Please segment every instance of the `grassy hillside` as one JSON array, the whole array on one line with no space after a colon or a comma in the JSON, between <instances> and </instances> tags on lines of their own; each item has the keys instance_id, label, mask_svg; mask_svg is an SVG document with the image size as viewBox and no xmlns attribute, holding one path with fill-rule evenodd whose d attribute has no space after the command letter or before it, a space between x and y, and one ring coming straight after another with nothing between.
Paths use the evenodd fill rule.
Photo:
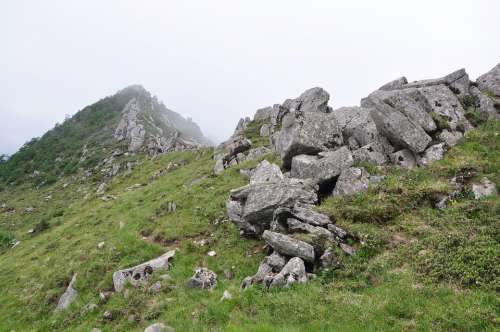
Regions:
<instances>
[{"instance_id":1,"label":"grassy hillside","mask_svg":"<svg viewBox=\"0 0 500 332\"><path fill-rule=\"evenodd\" d=\"M68 176L38 190L25 183L0 192L0 203L16 211L0 213L0 331L90 331L94 326L106 331L141 331L151 323L161 321L180 331L397 331L405 330L460 331L490 331L500 328L498 315L499 267L498 261L500 200L498 196L477 201L466 190L443 211L433 208L438 196L453 191L448 181L455 176L464 176L469 183L486 176L500 187L500 121L491 121L472 132L442 160L427 168L409 171L365 165L374 174L387 175L381 184L350 199L327 198L318 209L328 214L342 226L364 240L356 256L341 256L340 268L318 271L318 278L306 284L268 291L257 285L241 293L238 286L243 277L254 274L264 254L262 241L241 238L224 213L229 190L248 183L238 169L254 166L258 161L250 161L228 169L218 176L212 176L213 163L211 150L170 153L152 160L143 158L142 163L129 176L121 175L110 182L106 194L116 196L115 200L104 202L94 193L99 182ZM156 273L144 287L128 287L128 295L116 294L107 302L100 301L98 292L112 289L112 273L116 270L143 262L174 248L178 250L169 274L171 278L159 294L150 294L146 290L163 273ZM198 266L206 266L218 274L218 285L213 292L185 288L185 282ZM67 312L54 313L55 306L74 273L78 273L76 288L80 295ZM46 228L33 234L26 233L43 220ZM88 313L81 309L90 302L98 304L98 308ZM228 289L233 296L231 300L220 302L223 291ZM167 202L175 202L178 210L168 213ZM102 314L111 310L114 319L105 321ZM22 242L11 249L9 243L14 238ZM214 258L206 255L211 249L218 253ZM134 184L145 184L140 188L126 190ZM30 213L23 210L30 206L36 208ZM199 240L206 240L206 245L198 246ZM153 177L161 169L165 175ZM275 156L269 155L264 158L275 160ZM137 320L128 320L134 314Z\"/></svg>"}]
</instances>

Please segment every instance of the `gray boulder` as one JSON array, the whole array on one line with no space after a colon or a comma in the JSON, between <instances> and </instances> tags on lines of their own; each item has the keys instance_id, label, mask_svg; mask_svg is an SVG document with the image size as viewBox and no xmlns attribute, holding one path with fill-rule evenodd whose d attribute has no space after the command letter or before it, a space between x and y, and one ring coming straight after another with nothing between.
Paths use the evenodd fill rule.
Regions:
<instances>
[{"instance_id":1,"label":"gray boulder","mask_svg":"<svg viewBox=\"0 0 500 332\"><path fill-rule=\"evenodd\" d=\"M483 197L494 195L498 194L497 193L496 185L492 182L487 179L488 178L483 178L481 182L476 184L472 184L472 190L474 194L475 199L479 199Z\"/></svg>"},{"instance_id":2,"label":"gray boulder","mask_svg":"<svg viewBox=\"0 0 500 332\"><path fill-rule=\"evenodd\" d=\"M136 285L148 279L151 274L158 270L167 270L170 266L170 262L175 254L175 250L171 250L161 256L154 259L130 268L117 271L113 274L113 282L115 291L119 292L123 290L124 286L128 283L131 283L132 285Z\"/></svg>"},{"instance_id":3,"label":"gray boulder","mask_svg":"<svg viewBox=\"0 0 500 332\"><path fill-rule=\"evenodd\" d=\"M347 147L344 146L334 151L323 152L317 157L305 155L298 155L293 157L291 165L291 176L295 178L306 179L311 179L316 183L321 184L331 180L338 176L345 169L349 167L353 164L354 160L350 151Z\"/></svg>"},{"instance_id":4,"label":"gray boulder","mask_svg":"<svg viewBox=\"0 0 500 332\"><path fill-rule=\"evenodd\" d=\"M146 328L144 331L145 332L173 332L174 330L173 328L162 323L154 323Z\"/></svg>"},{"instance_id":5,"label":"gray boulder","mask_svg":"<svg viewBox=\"0 0 500 332\"><path fill-rule=\"evenodd\" d=\"M259 109L258 109L255 114L253 119L254 121L263 120L261 121L269 120L271 116L272 110L273 112L273 107L267 107Z\"/></svg>"},{"instance_id":6,"label":"gray boulder","mask_svg":"<svg viewBox=\"0 0 500 332\"><path fill-rule=\"evenodd\" d=\"M408 168L409 169L413 168L417 166L417 162L415 156L413 152L407 149L402 149L404 150L397 151L390 155L391 162L396 165L398 165L404 168Z\"/></svg>"},{"instance_id":7,"label":"gray boulder","mask_svg":"<svg viewBox=\"0 0 500 332\"><path fill-rule=\"evenodd\" d=\"M254 148L249 150L247 156L246 154L245 160L252 160L265 155L271 153L271 151L269 148L262 146L260 147Z\"/></svg>"},{"instance_id":8,"label":"gray boulder","mask_svg":"<svg viewBox=\"0 0 500 332\"><path fill-rule=\"evenodd\" d=\"M419 88L432 86L439 85L445 85L449 86L466 76L468 77L466 71L462 68L440 78L434 79L421 80L409 83L403 86L406 88Z\"/></svg>"},{"instance_id":9,"label":"gray boulder","mask_svg":"<svg viewBox=\"0 0 500 332\"><path fill-rule=\"evenodd\" d=\"M288 230L293 233L297 232L302 233L307 233L318 237L322 237L329 240L333 242L336 240L333 234L327 229L323 227L318 226L314 226L310 224L302 222L294 218L288 218L287 221Z\"/></svg>"},{"instance_id":10,"label":"gray boulder","mask_svg":"<svg viewBox=\"0 0 500 332\"><path fill-rule=\"evenodd\" d=\"M198 268L193 276L187 281L186 286L189 288L194 288L207 289L211 290L215 288L217 284L217 275L213 272L206 268Z\"/></svg>"},{"instance_id":11,"label":"gray boulder","mask_svg":"<svg viewBox=\"0 0 500 332\"><path fill-rule=\"evenodd\" d=\"M403 76L387 83L380 87L378 90L387 91L395 90L396 89L400 89L404 87L408 82L406 78L406 77Z\"/></svg>"},{"instance_id":12,"label":"gray boulder","mask_svg":"<svg viewBox=\"0 0 500 332\"><path fill-rule=\"evenodd\" d=\"M341 264L338 258L331 249L327 249L321 256L320 259L320 263L321 267L326 268L335 267Z\"/></svg>"},{"instance_id":13,"label":"gray boulder","mask_svg":"<svg viewBox=\"0 0 500 332\"><path fill-rule=\"evenodd\" d=\"M454 147L463 136L462 132L456 131L449 131L445 129L443 131L438 134L438 139L443 142L449 147Z\"/></svg>"},{"instance_id":14,"label":"gray boulder","mask_svg":"<svg viewBox=\"0 0 500 332\"><path fill-rule=\"evenodd\" d=\"M448 127L452 130L457 130L466 131L471 129L471 125L465 117L465 112L460 102L454 93L445 85L435 85L419 88L419 90L424 96L434 112L446 120ZM415 152L421 152L420 150Z\"/></svg>"},{"instance_id":15,"label":"gray boulder","mask_svg":"<svg viewBox=\"0 0 500 332\"><path fill-rule=\"evenodd\" d=\"M370 114L371 110L370 108L354 106L356 107L342 107L332 111L332 115L335 119L343 135L343 140L351 145L363 146L378 140L381 136Z\"/></svg>"},{"instance_id":16,"label":"gray boulder","mask_svg":"<svg viewBox=\"0 0 500 332\"><path fill-rule=\"evenodd\" d=\"M496 96L500 97L500 63L493 68L488 72L478 77L476 81L479 89L483 92L490 92Z\"/></svg>"},{"instance_id":17,"label":"gray boulder","mask_svg":"<svg viewBox=\"0 0 500 332\"><path fill-rule=\"evenodd\" d=\"M270 288L282 285L290 286L292 284L297 282L301 283L305 283L309 280L309 276L305 268L304 262L301 258L297 257L292 257L288 262L278 274L273 277L270 284Z\"/></svg>"},{"instance_id":18,"label":"gray boulder","mask_svg":"<svg viewBox=\"0 0 500 332\"><path fill-rule=\"evenodd\" d=\"M385 138L381 137L379 141L376 141L361 147L352 152L354 162L368 162L373 163L377 165L381 165L385 164L388 160L388 154L392 153L393 147L389 144Z\"/></svg>"},{"instance_id":19,"label":"gray boulder","mask_svg":"<svg viewBox=\"0 0 500 332\"><path fill-rule=\"evenodd\" d=\"M364 168L360 167L350 167L352 168L345 169L340 175L333 191L333 196L350 196L367 189L369 185L370 181L370 175Z\"/></svg>"},{"instance_id":20,"label":"gray boulder","mask_svg":"<svg viewBox=\"0 0 500 332\"><path fill-rule=\"evenodd\" d=\"M286 169L290 168L292 158L297 155L302 154L315 154L322 151L333 149L343 144L342 134L335 118L328 114L317 112L309 112L298 111L291 112L284 116L282 123L282 127L278 134L274 143L274 148L280 155L283 161L283 165Z\"/></svg>"},{"instance_id":21,"label":"gray boulder","mask_svg":"<svg viewBox=\"0 0 500 332\"><path fill-rule=\"evenodd\" d=\"M387 137L394 146L406 148L418 153L423 151L433 139L420 126L413 121L409 119L403 114L397 110L381 102L377 104L375 108L371 110L371 115L379 131Z\"/></svg>"},{"instance_id":22,"label":"gray boulder","mask_svg":"<svg viewBox=\"0 0 500 332\"><path fill-rule=\"evenodd\" d=\"M328 106L328 102L330 97L328 92L323 89L319 87L315 87L307 90L303 93L296 99L289 99L282 105L292 111L317 112L321 112L325 113L329 112Z\"/></svg>"},{"instance_id":23,"label":"gray boulder","mask_svg":"<svg viewBox=\"0 0 500 332\"><path fill-rule=\"evenodd\" d=\"M437 160L441 160L444 156L445 151L445 145L444 143L440 143L431 146L427 149L425 151L418 161L419 166L426 166L428 165L432 162Z\"/></svg>"},{"instance_id":24,"label":"gray boulder","mask_svg":"<svg viewBox=\"0 0 500 332\"><path fill-rule=\"evenodd\" d=\"M74 284L76 281L77 274L74 274L67 288L60 298L57 305L55 310L57 311L61 311L67 309L76 298L78 294L76 290L73 288Z\"/></svg>"},{"instance_id":25,"label":"gray boulder","mask_svg":"<svg viewBox=\"0 0 500 332\"><path fill-rule=\"evenodd\" d=\"M262 160L264 161L260 162L253 172L250 178L250 184L267 183L271 182L272 183L278 183L283 181L284 177L279 167L275 164L271 164L266 160Z\"/></svg>"},{"instance_id":26,"label":"gray boulder","mask_svg":"<svg viewBox=\"0 0 500 332\"><path fill-rule=\"evenodd\" d=\"M296 179L285 179L280 182L268 182L251 184L231 191L230 198L227 205L228 216L241 232L247 235L257 235L262 233L264 229L268 229L273 218L274 211L281 207L285 207L292 208L296 203L308 205L315 203L318 199L313 187L305 181L300 181Z\"/></svg>"},{"instance_id":27,"label":"gray boulder","mask_svg":"<svg viewBox=\"0 0 500 332\"><path fill-rule=\"evenodd\" d=\"M292 238L286 235L266 230L263 234L262 237L266 242L269 245L280 254L291 257L299 257L308 262L314 263L315 258L315 254L313 246L303 241Z\"/></svg>"},{"instance_id":28,"label":"gray boulder","mask_svg":"<svg viewBox=\"0 0 500 332\"><path fill-rule=\"evenodd\" d=\"M271 131L272 129L271 124L266 123L261 126L259 133L261 137L267 137L271 135Z\"/></svg>"},{"instance_id":29,"label":"gray boulder","mask_svg":"<svg viewBox=\"0 0 500 332\"><path fill-rule=\"evenodd\" d=\"M488 96L483 93L476 87L472 86L470 89L471 95L475 97L477 101L476 105L476 109L486 118L493 118L500 119L500 111L499 106L494 107L496 102L497 103L496 105L500 105L500 101L497 102L492 98Z\"/></svg>"}]
</instances>

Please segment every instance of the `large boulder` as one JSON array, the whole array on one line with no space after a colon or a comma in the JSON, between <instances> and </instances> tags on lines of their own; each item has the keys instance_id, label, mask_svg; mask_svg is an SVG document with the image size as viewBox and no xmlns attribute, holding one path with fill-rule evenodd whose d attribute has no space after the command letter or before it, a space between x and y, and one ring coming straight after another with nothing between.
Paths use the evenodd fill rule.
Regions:
<instances>
[{"instance_id":1,"label":"large boulder","mask_svg":"<svg viewBox=\"0 0 500 332\"><path fill-rule=\"evenodd\" d=\"M416 153L423 152L432 140L432 138L425 132L423 128L396 109L382 102L372 105L375 106L371 111L371 115L374 120L378 130L388 138L392 145L403 148L407 148Z\"/></svg>"},{"instance_id":2,"label":"large boulder","mask_svg":"<svg viewBox=\"0 0 500 332\"><path fill-rule=\"evenodd\" d=\"M344 146L334 151L321 152L318 157L306 155L298 155L293 157L291 165L291 176L295 178L306 179L311 179L316 183L321 184L330 181L339 175L345 169L349 167L353 164L353 158L351 152L347 147Z\"/></svg>"},{"instance_id":3,"label":"large boulder","mask_svg":"<svg viewBox=\"0 0 500 332\"><path fill-rule=\"evenodd\" d=\"M379 165L385 164L388 160L388 155L393 152L393 147L389 143L384 137L380 137L378 141L373 142L353 151L352 154L354 162L366 162L373 163Z\"/></svg>"},{"instance_id":4,"label":"large boulder","mask_svg":"<svg viewBox=\"0 0 500 332\"><path fill-rule=\"evenodd\" d=\"M380 87L378 90L385 91L389 91L397 89L400 89L404 87L404 85L408 83L407 78L403 76L404 77L400 77L389 82Z\"/></svg>"},{"instance_id":5,"label":"large boulder","mask_svg":"<svg viewBox=\"0 0 500 332\"><path fill-rule=\"evenodd\" d=\"M476 104L474 105L476 108L484 118L493 118L500 119L500 101L496 101L491 97L482 92L476 87L472 86L470 89L471 94L476 100Z\"/></svg>"},{"instance_id":6,"label":"large boulder","mask_svg":"<svg viewBox=\"0 0 500 332\"><path fill-rule=\"evenodd\" d=\"M354 140L358 146L363 146L378 140L381 137L373 120L370 115L371 110L370 108L354 106L355 107L342 107L332 111L332 115L335 119L343 135L344 142L348 142L349 138Z\"/></svg>"},{"instance_id":7,"label":"large boulder","mask_svg":"<svg viewBox=\"0 0 500 332\"><path fill-rule=\"evenodd\" d=\"M253 172L250 178L250 184L267 183L271 182L272 183L282 182L285 179L280 169L276 164L272 164L266 160L262 160L264 161L260 162Z\"/></svg>"},{"instance_id":8,"label":"large boulder","mask_svg":"<svg viewBox=\"0 0 500 332\"><path fill-rule=\"evenodd\" d=\"M419 159L418 162L419 166L426 166L430 164L432 162L437 160L441 160L444 156L445 151L445 143L440 143L431 146L425 150L425 151Z\"/></svg>"},{"instance_id":9,"label":"large boulder","mask_svg":"<svg viewBox=\"0 0 500 332\"><path fill-rule=\"evenodd\" d=\"M500 63L493 68L488 72L478 77L476 81L479 89L483 92L491 93L496 96L500 98Z\"/></svg>"},{"instance_id":10,"label":"large boulder","mask_svg":"<svg viewBox=\"0 0 500 332\"><path fill-rule=\"evenodd\" d=\"M406 115L407 117L420 126L428 133L434 132L437 128L435 123L430 114L432 109L427 100L419 89L413 88L408 88L406 89L388 91L377 91L371 94L368 98L376 98L393 107L400 112Z\"/></svg>"},{"instance_id":11,"label":"large boulder","mask_svg":"<svg viewBox=\"0 0 500 332\"><path fill-rule=\"evenodd\" d=\"M270 288L282 285L289 286L294 283L298 282L300 283L304 283L308 281L310 277L306 270L304 262L301 258L297 257L292 257L288 262L278 274L273 277L270 283Z\"/></svg>"},{"instance_id":12,"label":"large boulder","mask_svg":"<svg viewBox=\"0 0 500 332\"><path fill-rule=\"evenodd\" d=\"M273 218L274 211L281 207L286 207L291 208L296 204L301 204L308 205L316 203L318 198L313 185L307 181L301 181L297 179L290 179L284 178L280 180L281 176L273 166L274 170L258 172L261 174L272 174L272 176L262 175L253 176L254 183L231 191L229 200L226 206L229 217L242 233L248 235L258 235L268 228Z\"/></svg>"},{"instance_id":13,"label":"large boulder","mask_svg":"<svg viewBox=\"0 0 500 332\"><path fill-rule=\"evenodd\" d=\"M292 158L297 155L302 154L315 154L322 151L333 149L343 144L342 133L334 117L329 114L318 112L311 112L298 111L292 112L285 115L282 121L282 127L278 134L274 143L274 148L280 155L283 161L283 165L286 169L290 168Z\"/></svg>"},{"instance_id":14,"label":"large boulder","mask_svg":"<svg viewBox=\"0 0 500 332\"><path fill-rule=\"evenodd\" d=\"M266 242L270 246L279 253L285 256L292 257L299 257L308 262L314 263L315 258L315 254L313 246L303 241L295 239L286 235L266 230L263 234L262 237Z\"/></svg>"},{"instance_id":15,"label":"large boulder","mask_svg":"<svg viewBox=\"0 0 500 332\"><path fill-rule=\"evenodd\" d=\"M307 90L303 93L296 99L289 99L284 102L283 106L292 111L317 112L321 112L325 113L329 112L328 106L328 102L330 97L328 92L323 89L319 87L315 87Z\"/></svg>"},{"instance_id":16,"label":"large boulder","mask_svg":"<svg viewBox=\"0 0 500 332\"><path fill-rule=\"evenodd\" d=\"M161 256L154 259L130 268L125 269L117 271L113 274L113 282L115 291L119 292L123 290L124 286L129 283L136 285L148 279L151 274L158 270L167 270L170 266L170 262L175 254L175 250L171 250Z\"/></svg>"},{"instance_id":17,"label":"large boulder","mask_svg":"<svg viewBox=\"0 0 500 332\"><path fill-rule=\"evenodd\" d=\"M350 167L352 168L345 169L340 175L333 191L333 196L350 196L367 189L369 185L370 181L370 176L368 172L362 167Z\"/></svg>"},{"instance_id":18,"label":"large boulder","mask_svg":"<svg viewBox=\"0 0 500 332\"><path fill-rule=\"evenodd\" d=\"M446 126L453 130L457 130L466 131L471 129L471 125L465 117L465 112L460 102L455 94L445 85L433 85L420 88L419 89L431 107L433 112L442 118L446 122Z\"/></svg>"}]
</instances>

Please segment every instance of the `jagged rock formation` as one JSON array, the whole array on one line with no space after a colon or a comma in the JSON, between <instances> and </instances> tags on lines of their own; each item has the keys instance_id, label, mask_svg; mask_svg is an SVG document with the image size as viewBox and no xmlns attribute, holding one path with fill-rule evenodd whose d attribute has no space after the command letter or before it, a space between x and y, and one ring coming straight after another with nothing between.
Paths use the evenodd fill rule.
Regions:
<instances>
[{"instance_id":1,"label":"jagged rock formation","mask_svg":"<svg viewBox=\"0 0 500 332\"><path fill-rule=\"evenodd\" d=\"M168 109L154 97L140 86L134 86L127 89L136 89L139 93L127 103L123 110L121 119L117 126L113 137L118 140L127 142L129 152L146 151L153 156L153 154L197 148L206 145L210 145L210 141L204 137L198 126L189 119L185 120L182 116Z\"/></svg>"},{"instance_id":2,"label":"jagged rock formation","mask_svg":"<svg viewBox=\"0 0 500 332\"><path fill-rule=\"evenodd\" d=\"M307 281L317 266L334 265L337 260L331 248L338 246L345 254L353 255L356 249L346 243L347 239L357 240L337 226L328 217L312 210L321 195L350 196L367 189L372 184L380 181L380 177L372 177L363 167L352 167L359 162L368 162L378 165L391 163L406 168L421 167L442 158L448 149L456 144L473 126L467 117L467 111L471 106L479 111L480 116L499 118L500 63L493 70L479 78L477 84L471 81L463 68L441 78L409 82L404 76L391 81L361 100L361 106L339 108L334 110L328 106L329 94L321 88L309 89L296 99L288 99L282 104L257 110L253 120L263 122L260 133L263 138L268 136L271 147L281 158L285 174L275 165L263 160L254 170L247 171L251 184L231 191L227 207L228 216L244 236L261 236L272 249L272 254L264 259L255 275L245 278L242 283L242 289L254 283L263 283L268 287ZM242 152L250 149L252 143L242 134L250 122L248 118L240 121L234 135L220 147L226 152L217 158L216 173L231 165L231 160L238 161ZM489 183L474 186L476 196L493 192Z\"/></svg>"}]
</instances>

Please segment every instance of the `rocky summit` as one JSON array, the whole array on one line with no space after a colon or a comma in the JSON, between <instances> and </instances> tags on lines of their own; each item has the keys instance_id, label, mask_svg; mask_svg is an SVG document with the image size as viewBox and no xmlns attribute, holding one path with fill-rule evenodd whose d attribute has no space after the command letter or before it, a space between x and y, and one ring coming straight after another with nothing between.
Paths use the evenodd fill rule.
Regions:
<instances>
[{"instance_id":1,"label":"rocky summit","mask_svg":"<svg viewBox=\"0 0 500 332\"><path fill-rule=\"evenodd\" d=\"M499 64L473 82L463 68L438 78L410 81L404 76L383 84L354 106L332 107L335 94L317 86L283 102L258 109L253 117L242 118L229 138L214 148L194 122L168 109L141 86L130 86L85 108L0 163L0 331L316 331L413 330L459 331L494 330L498 327L499 227L500 75Z\"/></svg>"}]
</instances>

